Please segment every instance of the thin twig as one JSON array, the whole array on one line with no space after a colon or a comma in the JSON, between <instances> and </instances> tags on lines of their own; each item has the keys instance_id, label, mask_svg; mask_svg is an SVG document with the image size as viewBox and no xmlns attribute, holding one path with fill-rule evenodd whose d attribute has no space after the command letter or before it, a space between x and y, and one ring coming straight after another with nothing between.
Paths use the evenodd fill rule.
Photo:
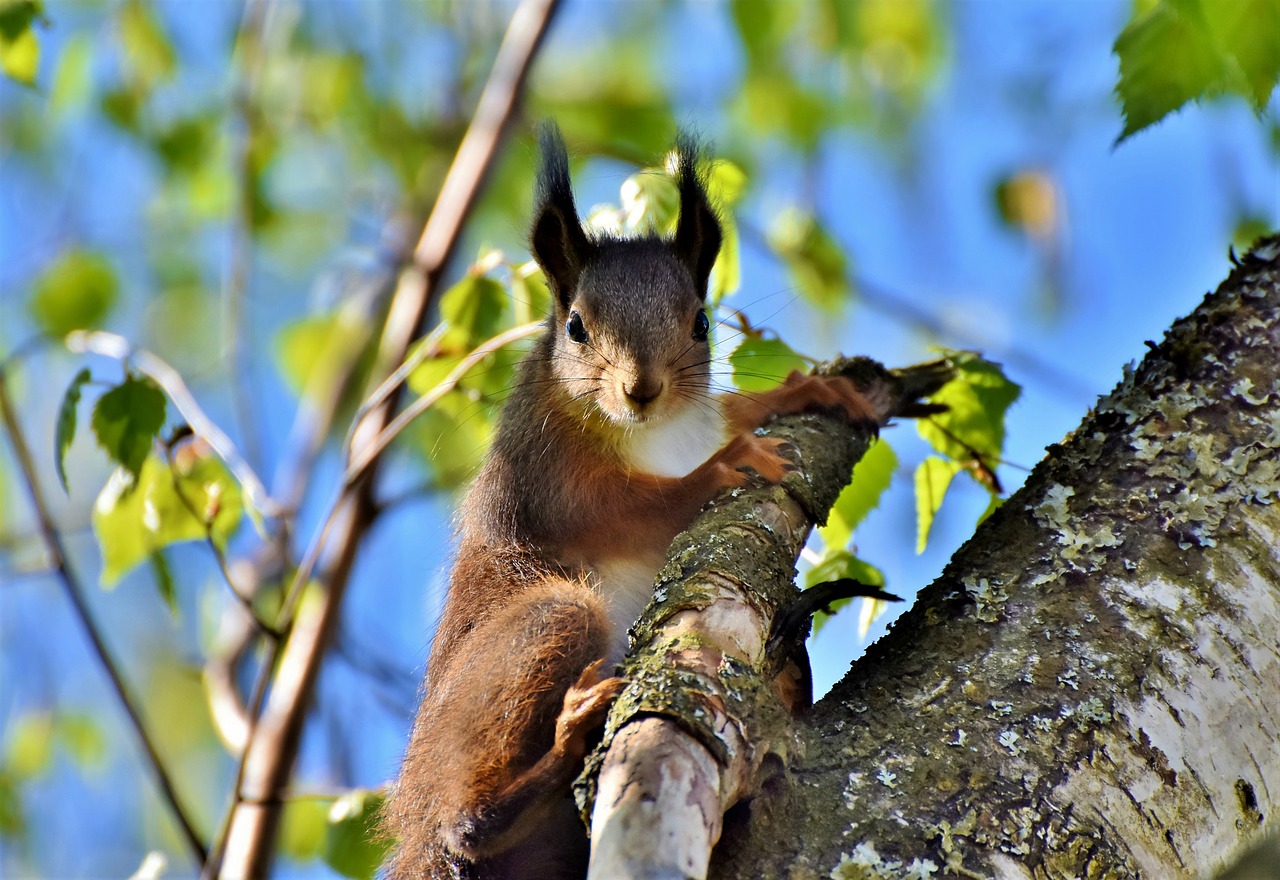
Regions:
<instances>
[{"instance_id":1,"label":"thin twig","mask_svg":"<svg viewBox=\"0 0 1280 880\"><path fill-rule=\"evenodd\" d=\"M296 754L307 709L361 540L373 521L376 460L346 493L335 523L340 527L326 589L317 593L314 602L302 603L281 654L278 669L263 714L252 727L239 772L231 816L214 852L224 854L227 876L260 876L267 872L280 812L279 795L286 788ZM387 373L403 362L425 319L459 235L520 96L527 73L559 0L523 0L511 20L473 119L454 159L415 253L416 271L404 272L389 309L378 361L378 373ZM353 440L353 449L360 450L392 421L398 393L364 419ZM266 668L273 667L276 650L268 645ZM247 804L245 798L261 799L262 805ZM215 854L214 865L223 861Z\"/></svg>"},{"instance_id":2,"label":"thin twig","mask_svg":"<svg viewBox=\"0 0 1280 880\"><path fill-rule=\"evenodd\" d=\"M40 489L35 465L8 393L6 373L0 369L0 412L25 484L38 520L41 536L60 580L104 671L134 730L135 735L156 778L162 797L176 821L198 866L202 867L206 864L208 853L190 818L178 800L176 790L138 708L130 697L122 675L107 649L105 642L90 613L84 592L68 561L62 543Z\"/></svg>"},{"instance_id":3,"label":"thin twig","mask_svg":"<svg viewBox=\"0 0 1280 880\"><path fill-rule=\"evenodd\" d=\"M244 593L236 583L230 571L226 555L214 539L213 524L216 515L212 517L197 508L194 500L188 496L182 485L181 474L173 457L173 447L165 445L165 449L170 479L175 493L188 512L204 529L204 539L227 586L242 609L248 616L259 633L273 639L281 639L281 633L261 618L254 607L252 595Z\"/></svg>"},{"instance_id":4,"label":"thin twig","mask_svg":"<svg viewBox=\"0 0 1280 880\"><path fill-rule=\"evenodd\" d=\"M428 409L447 393L455 389L458 383L480 361L510 344L533 335L546 327L545 322L539 321L517 326L494 336L462 358L452 371L431 390L417 399L396 416L394 420L376 436L372 442L361 450L348 467L343 477L344 485L349 486L361 477L368 467L412 421Z\"/></svg>"},{"instance_id":5,"label":"thin twig","mask_svg":"<svg viewBox=\"0 0 1280 880\"><path fill-rule=\"evenodd\" d=\"M67 348L76 353L91 353L129 362L158 383L197 436L201 437L222 460L245 490L254 506L266 517L275 518L283 512L271 497L259 477L231 440L201 408L177 371L159 357L144 349L136 348L124 337L104 331L75 331L66 337Z\"/></svg>"}]
</instances>

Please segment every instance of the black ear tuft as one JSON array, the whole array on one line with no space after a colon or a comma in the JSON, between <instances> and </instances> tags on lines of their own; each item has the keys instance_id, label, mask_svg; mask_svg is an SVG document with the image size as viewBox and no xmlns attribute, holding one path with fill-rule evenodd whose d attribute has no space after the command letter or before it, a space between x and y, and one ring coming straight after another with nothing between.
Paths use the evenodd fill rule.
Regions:
<instances>
[{"instance_id":1,"label":"black ear tuft","mask_svg":"<svg viewBox=\"0 0 1280 880\"><path fill-rule=\"evenodd\" d=\"M592 246L583 231L577 214L572 192L567 153L560 131L554 122L546 121L539 126L537 134L541 161L537 176L534 217L530 238L533 255L544 271L551 289L563 309L571 302L581 273L591 254Z\"/></svg>"},{"instance_id":2,"label":"black ear tuft","mask_svg":"<svg viewBox=\"0 0 1280 880\"><path fill-rule=\"evenodd\" d=\"M680 202L679 217L673 246L676 253L692 275L698 294L705 299L709 277L722 243L722 233L719 221L706 193L704 180L697 169L701 151L695 136L685 130L678 134L675 147L677 168L677 181Z\"/></svg>"}]
</instances>

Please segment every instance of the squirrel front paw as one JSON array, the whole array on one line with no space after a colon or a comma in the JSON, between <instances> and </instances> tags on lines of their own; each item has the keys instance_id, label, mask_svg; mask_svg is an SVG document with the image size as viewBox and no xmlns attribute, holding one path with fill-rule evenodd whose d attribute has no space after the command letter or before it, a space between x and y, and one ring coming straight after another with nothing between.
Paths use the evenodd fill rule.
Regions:
<instances>
[{"instance_id":1,"label":"squirrel front paw","mask_svg":"<svg viewBox=\"0 0 1280 880\"><path fill-rule=\"evenodd\" d=\"M614 700L626 686L626 680L618 677L601 678L601 673L607 661L602 658L586 667L575 684L569 687L565 694L562 710L556 721L555 748L564 754L579 758L586 754L586 735L602 724Z\"/></svg>"},{"instance_id":2,"label":"squirrel front paw","mask_svg":"<svg viewBox=\"0 0 1280 880\"><path fill-rule=\"evenodd\" d=\"M757 436L753 433L744 433L735 437L719 452L719 481L723 487L739 488L749 484L749 476L741 469L749 467L769 483L778 484L789 473L797 469L797 465L783 454L784 449L792 449L791 445L784 439Z\"/></svg>"},{"instance_id":3,"label":"squirrel front paw","mask_svg":"<svg viewBox=\"0 0 1280 880\"><path fill-rule=\"evenodd\" d=\"M850 379L842 376L821 376L809 375L793 370L788 376L782 387L788 390L788 405L779 412L825 411L837 413L853 425L867 428L877 437L882 420L881 411L888 412L888 400L881 400L879 390L872 397L858 390Z\"/></svg>"}]
</instances>

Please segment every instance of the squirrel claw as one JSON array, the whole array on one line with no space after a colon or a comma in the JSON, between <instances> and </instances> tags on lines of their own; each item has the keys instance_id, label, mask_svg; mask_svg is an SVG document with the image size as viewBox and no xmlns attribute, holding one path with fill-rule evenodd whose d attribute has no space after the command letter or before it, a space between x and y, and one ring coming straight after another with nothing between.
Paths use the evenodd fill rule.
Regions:
<instances>
[{"instance_id":1,"label":"squirrel claw","mask_svg":"<svg viewBox=\"0 0 1280 880\"><path fill-rule=\"evenodd\" d=\"M574 685L566 691L562 710L556 722L555 743L560 750L581 757L586 751L586 735L603 722L614 700L627 685L627 681L619 677L600 678L607 661L603 658L594 662L585 668Z\"/></svg>"}]
</instances>

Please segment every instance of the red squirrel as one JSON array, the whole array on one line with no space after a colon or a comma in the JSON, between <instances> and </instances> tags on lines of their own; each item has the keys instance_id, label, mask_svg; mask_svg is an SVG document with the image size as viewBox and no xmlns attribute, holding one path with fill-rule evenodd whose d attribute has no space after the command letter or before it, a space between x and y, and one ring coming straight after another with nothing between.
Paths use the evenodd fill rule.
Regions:
<instances>
[{"instance_id":1,"label":"red squirrel","mask_svg":"<svg viewBox=\"0 0 1280 880\"><path fill-rule=\"evenodd\" d=\"M779 482L793 466L774 441L753 432L775 416L816 409L843 413L850 421L878 423L875 410L847 378L792 375L772 392L712 394L707 285L723 237L699 171L693 139L681 135L674 150L680 212L674 237L621 237L584 231L575 207L565 147L556 126L547 123L538 133L541 154L530 248L547 279L553 301L545 330L524 360L513 392L502 410L493 446L461 509L458 547L445 608L429 658L425 690L401 772L387 807L387 830L401 841L389 865L389 877L540 878L585 876L587 836L573 808L569 785L581 769L588 736L600 724L624 682L613 676L627 648L627 632L646 604L670 543L720 491L748 484L748 468L768 482Z\"/></svg>"}]
</instances>

